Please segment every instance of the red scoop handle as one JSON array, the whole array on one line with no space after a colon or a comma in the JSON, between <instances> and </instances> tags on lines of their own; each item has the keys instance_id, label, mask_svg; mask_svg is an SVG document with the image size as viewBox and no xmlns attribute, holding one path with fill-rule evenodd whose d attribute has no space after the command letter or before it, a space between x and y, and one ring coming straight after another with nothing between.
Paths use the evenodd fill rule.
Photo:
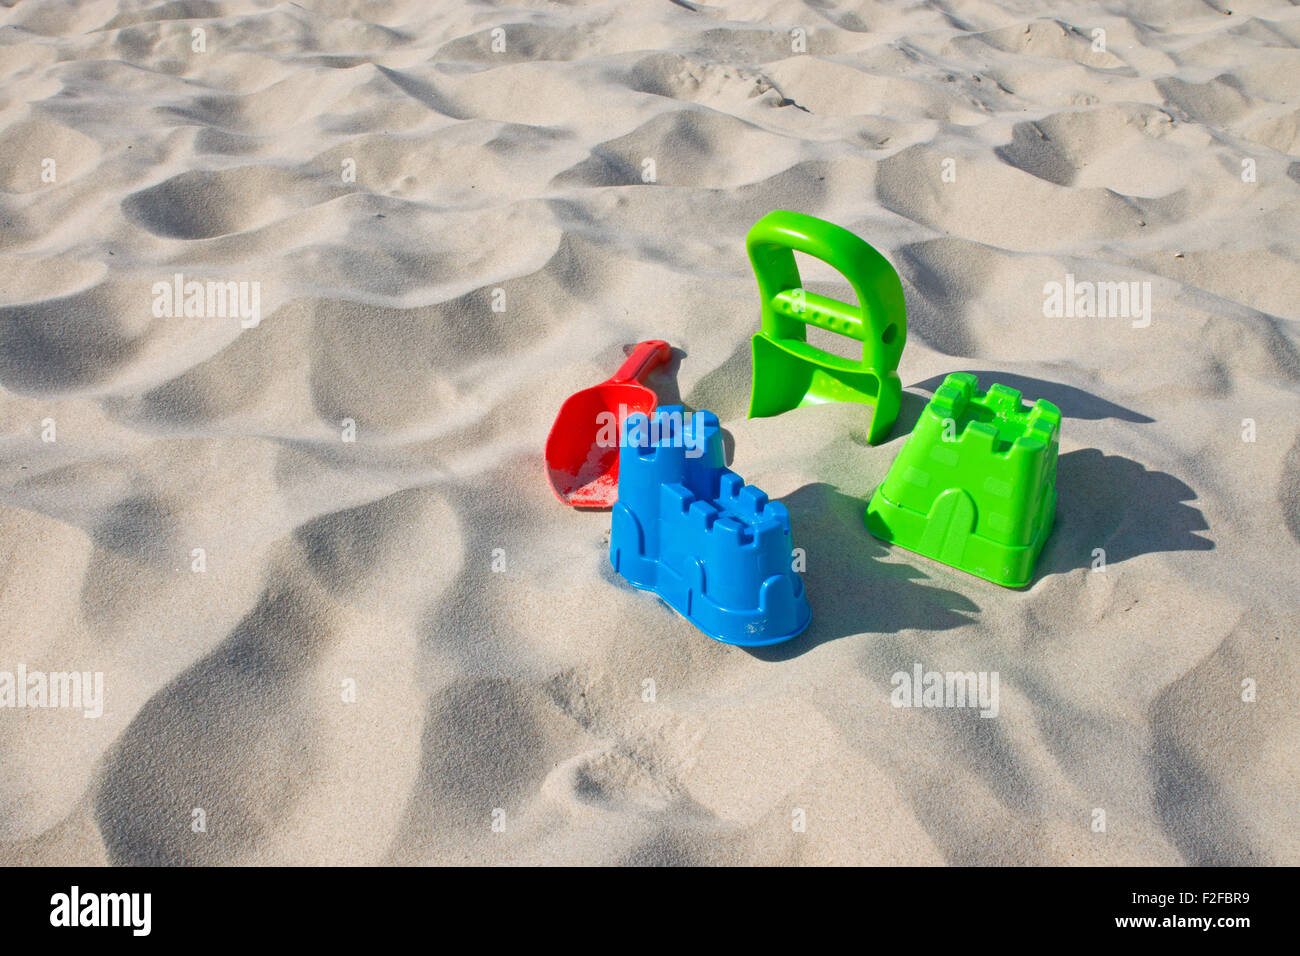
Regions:
<instances>
[{"instance_id":1,"label":"red scoop handle","mask_svg":"<svg viewBox=\"0 0 1300 956\"><path fill-rule=\"evenodd\" d=\"M660 340L648 340L638 344L616 373L604 384L617 384L642 381L648 374L671 357L671 349L667 342Z\"/></svg>"}]
</instances>

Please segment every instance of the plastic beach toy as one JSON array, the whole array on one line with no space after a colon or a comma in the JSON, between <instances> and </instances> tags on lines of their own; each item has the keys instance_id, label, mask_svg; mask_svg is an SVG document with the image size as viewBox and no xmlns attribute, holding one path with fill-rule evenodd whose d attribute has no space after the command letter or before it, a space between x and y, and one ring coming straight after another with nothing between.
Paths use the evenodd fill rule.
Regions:
<instances>
[{"instance_id":1,"label":"plastic beach toy","mask_svg":"<svg viewBox=\"0 0 1300 956\"><path fill-rule=\"evenodd\" d=\"M809 625L811 613L801 578L791 569L792 541L788 510L726 468L717 416L704 410L687 417L680 406L663 406L651 415L628 416L620 466L618 500L613 509L609 557L615 569L636 587L653 591L708 636L729 644L757 647L792 639Z\"/></svg>"},{"instance_id":2,"label":"plastic beach toy","mask_svg":"<svg viewBox=\"0 0 1300 956\"><path fill-rule=\"evenodd\" d=\"M640 342L612 378L605 382L578 392L568 398L561 407L546 441L545 456L550 484L560 501L575 507L610 507L618 498L619 441L624 420L630 413L649 413L657 406L657 394L640 383L654 369L668 360L671 354L670 346L660 339Z\"/></svg>"},{"instance_id":3,"label":"plastic beach toy","mask_svg":"<svg viewBox=\"0 0 1300 956\"><path fill-rule=\"evenodd\" d=\"M747 247L762 299L761 331L752 338L753 366L750 417L771 417L804 405L832 402L856 402L875 406L867 437L871 445L884 440L899 412L902 386L896 371L907 336L904 296L898 274L885 258L862 239L837 225L800 213L778 210L765 215L747 234ZM830 264L848 280L858 300L856 307L803 290L794 251L805 253ZM862 360L837 357L806 342L806 325L813 325L862 342Z\"/></svg>"},{"instance_id":4,"label":"plastic beach toy","mask_svg":"<svg viewBox=\"0 0 1300 956\"><path fill-rule=\"evenodd\" d=\"M1019 391L994 383L983 393L974 374L949 374L924 410L914 430L867 506L865 521L875 537L1005 586L1022 587L1031 581L1036 560L1051 529L1055 513L1060 411L1043 399L1026 408Z\"/></svg>"}]
</instances>

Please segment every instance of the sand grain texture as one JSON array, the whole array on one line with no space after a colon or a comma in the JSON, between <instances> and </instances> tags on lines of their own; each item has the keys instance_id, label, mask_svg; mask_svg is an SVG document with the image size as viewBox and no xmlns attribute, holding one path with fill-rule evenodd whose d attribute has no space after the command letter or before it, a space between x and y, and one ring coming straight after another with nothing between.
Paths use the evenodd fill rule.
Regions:
<instances>
[{"instance_id":1,"label":"sand grain texture","mask_svg":"<svg viewBox=\"0 0 1300 956\"><path fill-rule=\"evenodd\" d=\"M0 26L0 668L103 671L105 713L0 709L0 863L939 863L1122 864L1300 863L1300 656L1300 10L1282 1L1149 0L1133 4L685 2L535 4L50 2L6 6ZM608 515L566 511L548 491L540 450L563 397L609 376L633 342L667 338L680 352L651 382L662 397L718 413L738 472L789 506L815 617L798 641L757 655L716 644L608 567ZM864 532L861 511L928 396L947 373L967 369L1057 403L1063 412L1059 518L1031 588L1015 593L882 545ZM856 230L899 268L910 309L901 423L884 447L867 447L863 408L829 405L748 422L749 346L759 307L742 240L771 208L799 209ZM890 707L891 676L914 667L1000 674L1000 714ZM259 283L261 319L155 316L153 286L174 276ZM1152 319L1043 317L1044 284L1077 280L1150 282ZM809 286L834 296L848 288L827 269L810 269Z\"/></svg>"}]
</instances>

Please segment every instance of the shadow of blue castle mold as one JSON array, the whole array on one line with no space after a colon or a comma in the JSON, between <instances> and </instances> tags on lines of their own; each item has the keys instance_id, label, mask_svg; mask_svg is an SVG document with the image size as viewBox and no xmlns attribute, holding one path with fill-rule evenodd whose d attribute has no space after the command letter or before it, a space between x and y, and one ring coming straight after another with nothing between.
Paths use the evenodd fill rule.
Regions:
<instances>
[{"instance_id":1,"label":"shadow of blue castle mold","mask_svg":"<svg viewBox=\"0 0 1300 956\"><path fill-rule=\"evenodd\" d=\"M637 414L627 417L620 452L618 499L612 511L610 558L614 568L636 587L654 592L708 636L725 643L744 646L770 645L794 638L809 625L811 614L802 579L792 568L792 540L788 510L726 467L719 424L715 414L702 410L688 417L680 406L662 406L651 415Z\"/></svg>"}]
</instances>

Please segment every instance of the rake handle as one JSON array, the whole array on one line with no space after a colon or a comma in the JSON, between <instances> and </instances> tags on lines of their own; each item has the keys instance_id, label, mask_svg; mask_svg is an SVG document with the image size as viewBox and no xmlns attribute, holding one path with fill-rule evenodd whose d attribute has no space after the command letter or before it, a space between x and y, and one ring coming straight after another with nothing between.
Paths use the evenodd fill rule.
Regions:
<instances>
[{"instance_id":1,"label":"rake handle","mask_svg":"<svg viewBox=\"0 0 1300 956\"><path fill-rule=\"evenodd\" d=\"M792 338L807 341L803 326L814 325L863 343L863 366L882 372L895 371L906 339L906 310L901 282L892 265L864 240L839 226L807 215L786 210L775 210L753 225L745 243L759 286L763 307L763 332L773 338ZM804 290L794 252L812 256L832 266L848 281L858 299L856 306Z\"/></svg>"},{"instance_id":2,"label":"rake handle","mask_svg":"<svg viewBox=\"0 0 1300 956\"><path fill-rule=\"evenodd\" d=\"M772 309L789 318L861 341L866 334L861 317L857 309L845 303L801 289L780 291L772 300Z\"/></svg>"}]
</instances>

